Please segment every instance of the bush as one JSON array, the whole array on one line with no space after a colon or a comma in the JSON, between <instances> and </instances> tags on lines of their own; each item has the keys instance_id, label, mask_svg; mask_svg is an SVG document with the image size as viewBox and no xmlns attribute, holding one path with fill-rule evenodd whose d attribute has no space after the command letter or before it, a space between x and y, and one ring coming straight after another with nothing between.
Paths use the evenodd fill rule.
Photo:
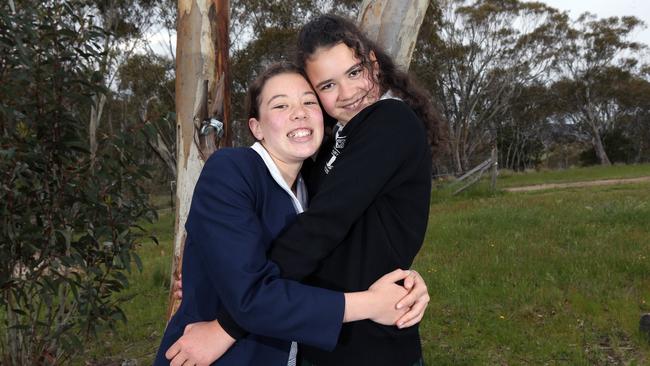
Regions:
<instances>
[{"instance_id":1,"label":"bush","mask_svg":"<svg viewBox=\"0 0 650 366\"><path fill-rule=\"evenodd\" d=\"M16 1L15 9L5 2L0 7L0 156L0 209L2 220L0 239L0 317L3 329L0 341L0 363L4 365L39 365L60 363L82 349L81 341L104 327L112 327L117 320L126 320L119 306L125 299L114 296L129 285L125 273L131 270L133 263L140 267L140 261L133 251L142 234L134 224L142 217L153 217L142 188L142 182L147 176L146 167L136 164L129 151L132 145L128 135L103 140L96 160L92 161L87 147L86 124L82 116L87 116L92 96L103 92L94 68L103 54L99 46L102 32L90 25L89 19L74 12L80 6L72 0L57 1Z\"/></svg>"}]
</instances>

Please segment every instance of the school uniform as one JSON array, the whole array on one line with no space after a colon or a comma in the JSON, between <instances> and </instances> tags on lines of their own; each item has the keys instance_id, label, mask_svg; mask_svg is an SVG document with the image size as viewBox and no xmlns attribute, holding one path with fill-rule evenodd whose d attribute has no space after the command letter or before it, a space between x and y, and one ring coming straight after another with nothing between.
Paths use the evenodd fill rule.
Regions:
<instances>
[{"instance_id":1,"label":"school uniform","mask_svg":"<svg viewBox=\"0 0 650 366\"><path fill-rule=\"evenodd\" d=\"M271 159L259 145L257 149L245 148L220 149L208 159L197 183L186 225L187 235L183 259L183 299L180 307L168 324L154 365L169 365L164 355L168 348L181 336L186 325L196 322L214 320L220 309L227 310L239 324L252 333L241 339L217 361L213 365L251 366L256 365L287 366L291 340L330 350L335 346L344 314L344 295L339 292L307 286L294 281L280 278L279 268L267 258L271 240L296 219L297 212L303 211L300 202L285 185L278 184L279 171L275 171L275 179L265 161Z\"/></svg>"},{"instance_id":2,"label":"school uniform","mask_svg":"<svg viewBox=\"0 0 650 366\"><path fill-rule=\"evenodd\" d=\"M388 98L377 102L361 111L338 132L338 137L322 148L309 176L308 186L311 197L309 209L298 216L297 220L273 242L269 257L281 267L283 277L299 280L311 285L344 292L363 291L381 276L397 268L409 269L422 244L427 225L431 190L431 153L423 124L407 104L401 101ZM376 366L411 366L421 361L421 345L417 325L401 330L393 326L384 326L368 320L343 324L337 346L330 352L321 350L307 344L300 344L300 354L311 364L322 366L369 365ZM226 331L237 338L245 334L225 312L220 312L218 319Z\"/></svg>"}]
</instances>

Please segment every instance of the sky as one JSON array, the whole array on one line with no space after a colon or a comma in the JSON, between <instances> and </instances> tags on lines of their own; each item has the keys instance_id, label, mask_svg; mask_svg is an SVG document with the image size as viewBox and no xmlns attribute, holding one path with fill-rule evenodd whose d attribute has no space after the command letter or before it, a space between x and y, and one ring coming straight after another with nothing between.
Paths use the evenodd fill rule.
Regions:
<instances>
[{"instance_id":1,"label":"sky","mask_svg":"<svg viewBox=\"0 0 650 366\"><path fill-rule=\"evenodd\" d=\"M632 36L633 40L650 46L650 0L535 0L540 1L560 10L568 11L570 16L574 19L584 12L590 12L595 14L600 18L615 16L633 15L640 19L646 23L646 28L637 30ZM149 35L152 47L159 53L168 55L169 53L166 43L168 35L163 31L159 33ZM175 49L175 34L172 42Z\"/></svg>"},{"instance_id":2,"label":"sky","mask_svg":"<svg viewBox=\"0 0 650 366\"><path fill-rule=\"evenodd\" d=\"M614 16L622 16L633 15L640 19L646 23L646 28L638 30L632 35L632 39L650 46L650 15L650 0L537 0L560 10L568 11L571 18L574 19L584 12L588 12L596 14L598 18L602 18Z\"/></svg>"}]
</instances>

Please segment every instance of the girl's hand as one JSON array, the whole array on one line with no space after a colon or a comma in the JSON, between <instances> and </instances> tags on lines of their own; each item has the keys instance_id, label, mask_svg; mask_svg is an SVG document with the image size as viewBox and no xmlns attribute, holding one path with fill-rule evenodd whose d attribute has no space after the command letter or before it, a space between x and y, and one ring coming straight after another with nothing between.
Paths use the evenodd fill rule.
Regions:
<instances>
[{"instance_id":1,"label":"girl's hand","mask_svg":"<svg viewBox=\"0 0 650 366\"><path fill-rule=\"evenodd\" d=\"M182 275L179 275L177 280L174 281L172 288L172 292L174 296L177 300L182 300Z\"/></svg>"},{"instance_id":2,"label":"girl's hand","mask_svg":"<svg viewBox=\"0 0 650 366\"><path fill-rule=\"evenodd\" d=\"M370 301L371 311L369 319L377 323L385 325L395 325L398 320L407 313L409 307L403 307L398 309L396 305L398 301L405 298L408 294L407 290L403 287L394 283L398 281L404 280L410 275L410 271L398 269L383 276L371 285L367 291L371 297Z\"/></svg>"},{"instance_id":3,"label":"girl's hand","mask_svg":"<svg viewBox=\"0 0 650 366\"><path fill-rule=\"evenodd\" d=\"M418 272L411 270L409 276L404 281L404 288L409 291L407 295L402 298L396 305L397 309L406 308L410 308L407 313L402 316L397 322L396 325L400 328L404 328L412 326L420 322L428 305L430 298L426 284L421 276Z\"/></svg>"},{"instance_id":4,"label":"girl's hand","mask_svg":"<svg viewBox=\"0 0 650 366\"><path fill-rule=\"evenodd\" d=\"M180 338L166 351L165 356L170 362L170 366L193 365L209 365L221 357L236 341L226 333L216 319L215 321L193 323L186 326L182 337Z\"/></svg>"}]
</instances>

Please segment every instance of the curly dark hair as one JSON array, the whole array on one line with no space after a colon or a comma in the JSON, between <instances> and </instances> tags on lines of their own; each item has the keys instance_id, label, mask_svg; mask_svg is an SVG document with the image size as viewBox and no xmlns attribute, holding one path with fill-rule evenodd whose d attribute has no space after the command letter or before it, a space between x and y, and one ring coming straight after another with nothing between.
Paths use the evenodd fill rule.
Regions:
<instances>
[{"instance_id":1,"label":"curly dark hair","mask_svg":"<svg viewBox=\"0 0 650 366\"><path fill-rule=\"evenodd\" d=\"M326 14L317 17L306 24L301 30L298 37L296 56L296 64L304 69L308 60L319 48L330 48L338 44L343 43L353 50L355 55L368 70L372 70L372 61L369 54L373 52L379 67L379 71L374 83L380 87L380 95L389 90L412 108L424 125L431 143L433 147L439 147L441 140L440 132L441 128L441 120L440 115L434 107L429 94L425 89L416 84L408 74L398 69L389 55L381 48L367 37L352 21L336 15Z\"/></svg>"}]
</instances>

